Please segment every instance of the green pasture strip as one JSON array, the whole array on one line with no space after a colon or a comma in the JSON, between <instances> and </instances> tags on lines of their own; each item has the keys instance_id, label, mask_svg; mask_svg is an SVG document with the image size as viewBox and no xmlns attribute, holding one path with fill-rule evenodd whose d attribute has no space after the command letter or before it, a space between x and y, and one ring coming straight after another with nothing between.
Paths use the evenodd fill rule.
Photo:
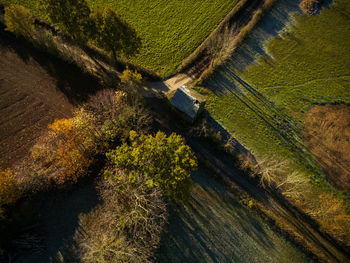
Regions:
<instances>
[{"instance_id":1,"label":"green pasture strip","mask_svg":"<svg viewBox=\"0 0 350 263\"><path fill-rule=\"evenodd\" d=\"M293 167L304 170L306 167L310 174L321 180L319 167L315 164L315 160L304 148L300 135L304 113L315 103L350 103L350 2L343 0L337 0L328 8L324 8L318 16L295 15L296 23L280 36L273 39L267 44L267 53L270 57L260 56L255 64L249 67L244 72L240 72L228 64L220 70L208 86L217 90L221 90L225 92L210 95L206 106L210 114L239 139L244 145L258 156L263 157L278 157L293 160ZM244 79L243 83L237 83L237 75ZM262 114L257 115L257 108ZM246 98L243 102L241 98Z\"/></svg>"},{"instance_id":2,"label":"green pasture strip","mask_svg":"<svg viewBox=\"0 0 350 263\"><path fill-rule=\"evenodd\" d=\"M236 5L239 0L184 0L180 1L176 0L159 0L155 1L137 0L130 1L124 0L88 0L91 7L100 7L109 6L113 8L135 28L142 39L143 46L138 55L130 60L131 62L145 67L154 71L163 77L176 73L176 68L180 65L181 61L193 52L217 26L222 20L232 9ZM6 3L21 4L29 8L36 14L35 0L2 0Z\"/></svg>"},{"instance_id":3,"label":"green pasture strip","mask_svg":"<svg viewBox=\"0 0 350 263\"><path fill-rule=\"evenodd\" d=\"M290 115L301 121L304 113L312 104L342 102L347 104L350 100L350 2L343 0L335 0L331 6L322 10L320 15L314 16L297 15L295 25L279 37L272 40L267 47L270 58L260 57L257 64L249 67L242 75L248 82L275 103L277 107L288 110Z\"/></svg>"}]
</instances>

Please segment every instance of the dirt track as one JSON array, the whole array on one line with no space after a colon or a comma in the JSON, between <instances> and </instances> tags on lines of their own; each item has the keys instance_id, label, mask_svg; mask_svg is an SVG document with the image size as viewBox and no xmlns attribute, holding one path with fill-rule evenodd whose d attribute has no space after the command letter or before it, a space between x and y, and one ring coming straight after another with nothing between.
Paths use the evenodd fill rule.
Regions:
<instances>
[{"instance_id":1,"label":"dirt track","mask_svg":"<svg viewBox=\"0 0 350 263\"><path fill-rule=\"evenodd\" d=\"M350 255L335 243L333 239L319 231L318 227L298 209L291 204L279 194L271 190L267 190L259 186L257 182L250 180L248 176L238 169L234 164L230 156L222 152L213 150L207 143L203 143L192 137L184 125L179 122L177 117L166 110L166 100L163 101L152 98L148 103L156 119L160 124L160 128L166 128L167 132L175 132L183 136L187 143L196 154L198 158L206 162L213 172L213 177L225 186L227 190L235 194L237 189L247 193L256 200L262 203L264 207L267 207L272 214L281 220L286 224L286 228L291 229L291 233L295 233L303 238L306 243L311 244L311 252L322 262L349 262Z\"/></svg>"},{"instance_id":2,"label":"dirt track","mask_svg":"<svg viewBox=\"0 0 350 263\"><path fill-rule=\"evenodd\" d=\"M88 98L88 94L97 89L98 85L96 81L90 77L83 76L81 72L74 67L51 57L44 53L40 52L23 42L15 39L0 30L0 149L0 169L4 169L11 166L17 161L25 156L28 151L42 132L54 119L66 117L70 116L74 105L81 103Z\"/></svg>"},{"instance_id":3,"label":"dirt track","mask_svg":"<svg viewBox=\"0 0 350 263\"><path fill-rule=\"evenodd\" d=\"M185 70L165 80L153 82L149 83L148 88L145 93L146 97L156 97L163 93L168 96L175 92L180 87L195 82L210 65L217 55L216 53L219 53L223 51L228 52L225 48L229 42L234 42L242 29L245 26L249 23L255 11L260 8L264 1L262 0L248 0L242 8L229 20L227 22L224 27L220 28L219 32L217 32L219 40L215 41L209 37L203 42L207 44L198 51L193 52L198 53L193 61ZM220 34L227 34L227 29L230 32L228 36L220 37ZM212 52L215 48L216 52Z\"/></svg>"}]
</instances>

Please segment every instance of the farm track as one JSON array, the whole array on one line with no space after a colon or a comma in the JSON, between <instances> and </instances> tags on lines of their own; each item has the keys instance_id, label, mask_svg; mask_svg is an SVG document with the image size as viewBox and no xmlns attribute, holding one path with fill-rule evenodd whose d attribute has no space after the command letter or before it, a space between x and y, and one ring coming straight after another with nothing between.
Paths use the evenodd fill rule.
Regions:
<instances>
[{"instance_id":1,"label":"farm track","mask_svg":"<svg viewBox=\"0 0 350 263\"><path fill-rule=\"evenodd\" d=\"M220 179L226 186L235 188L235 184L242 188L257 200L263 203L267 207L276 215L281 218L297 233L302 235L313 247L317 251L323 253L323 256L318 255L313 251L315 255L319 257L321 260L329 262L348 262L350 258L345 252L332 243L333 242L323 235L308 222L300 211L293 207L287 202L276 196L274 193L263 191L247 180L241 172L231 164L227 162L224 158L220 158L207 150L203 145L189 139L188 142L198 155L199 154L204 160L208 161L215 170Z\"/></svg>"},{"instance_id":2,"label":"farm track","mask_svg":"<svg viewBox=\"0 0 350 263\"><path fill-rule=\"evenodd\" d=\"M39 51L22 41L14 38L10 35L0 30L0 145L0 169L5 169L14 165L25 156L30 148L36 141L42 132L46 129L48 124L52 123L56 119L70 117L74 106L82 102L88 98L89 94L97 90L98 86L97 82L89 76L85 76L76 68Z\"/></svg>"},{"instance_id":3,"label":"farm track","mask_svg":"<svg viewBox=\"0 0 350 263\"><path fill-rule=\"evenodd\" d=\"M187 68L183 71L167 79L162 81L158 81L149 83L148 87L149 91L156 89L161 91L167 95L169 95L176 91L179 87L193 82L208 68L211 63L212 57L211 59L212 54L208 47L202 50L195 61ZM247 2L240 11L236 13L236 14L231 21L228 21L227 27L230 32L230 37L225 41L234 41L234 40L240 32L243 27L248 24L254 12L260 8L264 1L262 0L248 0ZM147 92L144 94L148 97L153 97L159 95L153 92ZM223 49L223 46L217 46L213 47L218 50ZM221 30L226 30L225 28ZM221 43L223 45L226 43Z\"/></svg>"},{"instance_id":4,"label":"farm track","mask_svg":"<svg viewBox=\"0 0 350 263\"><path fill-rule=\"evenodd\" d=\"M345 75L329 76L320 78L316 78L312 79L306 81L293 84L280 84L269 86L265 86L261 88L263 89L279 87L295 87L300 86L316 81L327 80L331 79L335 79L347 77L350 77L350 74L343 74Z\"/></svg>"},{"instance_id":5,"label":"farm track","mask_svg":"<svg viewBox=\"0 0 350 263\"><path fill-rule=\"evenodd\" d=\"M215 173L214 178L227 187L227 190L237 194L237 189L247 193L252 197L261 203L277 218L281 219L288 229L292 229L292 233L296 233L301 236L312 246L311 252L323 262L337 262L341 263L350 261L350 256L331 239L319 231L312 221L280 195L271 191L266 190L256 185L256 182L251 181L247 176L235 166L231 157L225 154L208 149L206 145L193 138L187 131L186 126L176 121L176 118L169 118L173 115L167 111L167 103L157 99L148 99L148 103L156 119L160 124L160 128L180 134L185 137L187 143L201 160L210 164L210 166Z\"/></svg>"}]
</instances>

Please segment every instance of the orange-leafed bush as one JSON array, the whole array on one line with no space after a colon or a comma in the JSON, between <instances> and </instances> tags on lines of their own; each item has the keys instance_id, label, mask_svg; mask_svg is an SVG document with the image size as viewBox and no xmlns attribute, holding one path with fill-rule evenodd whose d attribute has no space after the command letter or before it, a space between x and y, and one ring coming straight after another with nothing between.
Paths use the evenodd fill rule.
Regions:
<instances>
[{"instance_id":1,"label":"orange-leafed bush","mask_svg":"<svg viewBox=\"0 0 350 263\"><path fill-rule=\"evenodd\" d=\"M56 120L51 124L49 126L49 133L43 140L32 148L32 156L40 165L49 177L53 179L55 183L62 184L66 182L77 182L78 178L86 174L89 167L92 163L94 158L95 152L94 140L95 130L93 124L93 117L82 109L75 113L74 118Z\"/></svg>"},{"instance_id":2,"label":"orange-leafed bush","mask_svg":"<svg viewBox=\"0 0 350 263\"><path fill-rule=\"evenodd\" d=\"M21 189L19 186L18 182L14 173L9 169L8 169L4 171L0 171L0 206L5 204L9 204L13 203L18 200L21 196Z\"/></svg>"},{"instance_id":3,"label":"orange-leafed bush","mask_svg":"<svg viewBox=\"0 0 350 263\"><path fill-rule=\"evenodd\" d=\"M54 176L56 182L60 184L69 181L76 182L79 177L85 174L92 161L90 154L91 138L89 138L87 130L83 128L79 130L79 125L72 119L63 119L59 120L56 120L53 124L49 125L56 147L54 147L55 153L54 159L56 160L56 165L63 169Z\"/></svg>"},{"instance_id":4,"label":"orange-leafed bush","mask_svg":"<svg viewBox=\"0 0 350 263\"><path fill-rule=\"evenodd\" d=\"M320 0L303 0L300 4L300 6L304 13L311 15L312 15L316 14L320 7Z\"/></svg>"}]
</instances>

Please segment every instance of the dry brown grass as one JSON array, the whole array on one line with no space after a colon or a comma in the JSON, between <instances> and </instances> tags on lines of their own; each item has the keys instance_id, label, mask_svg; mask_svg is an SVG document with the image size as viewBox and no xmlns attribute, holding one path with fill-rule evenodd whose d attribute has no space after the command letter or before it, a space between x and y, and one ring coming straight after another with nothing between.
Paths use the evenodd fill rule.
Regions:
<instances>
[{"instance_id":1,"label":"dry brown grass","mask_svg":"<svg viewBox=\"0 0 350 263\"><path fill-rule=\"evenodd\" d=\"M277 158L264 159L260 160L255 160L250 156L246 156L240 160L241 162L241 168L250 174L250 176L258 178L262 187L277 190L281 193L295 206L315 220L319 224L321 231L328 233L348 247L350 243L350 216L347 212L343 202L342 198L336 196L329 192L321 192L314 188L306 174L296 170L290 171L288 162ZM285 231L289 232L299 240L298 234L293 230L284 228L282 222L281 228ZM264 208L265 213L269 213L268 209ZM275 222L281 219L275 218Z\"/></svg>"},{"instance_id":2,"label":"dry brown grass","mask_svg":"<svg viewBox=\"0 0 350 263\"><path fill-rule=\"evenodd\" d=\"M323 106L317 105L311 108L306 115L303 133L303 139L310 152L317 158L325 172L330 183L336 188L346 190L350 190L350 107L346 105L327 105Z\"/></svg>"}]
</instances>

